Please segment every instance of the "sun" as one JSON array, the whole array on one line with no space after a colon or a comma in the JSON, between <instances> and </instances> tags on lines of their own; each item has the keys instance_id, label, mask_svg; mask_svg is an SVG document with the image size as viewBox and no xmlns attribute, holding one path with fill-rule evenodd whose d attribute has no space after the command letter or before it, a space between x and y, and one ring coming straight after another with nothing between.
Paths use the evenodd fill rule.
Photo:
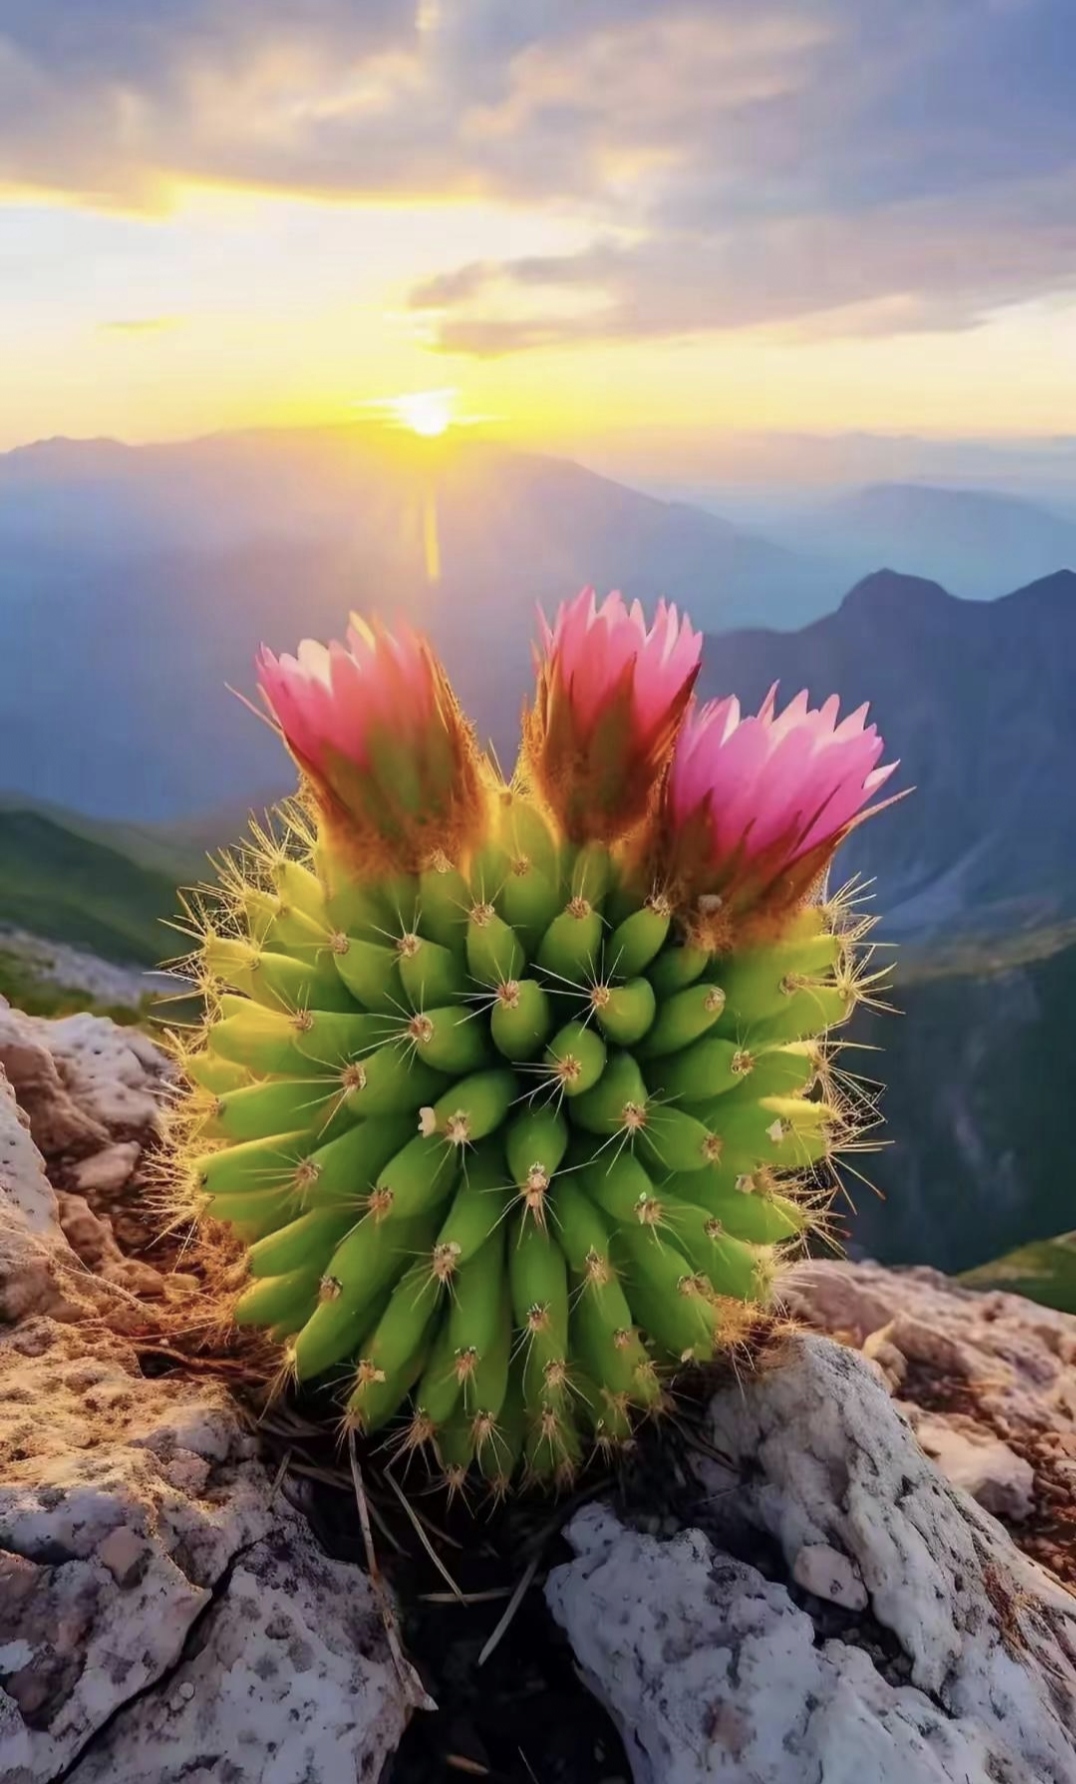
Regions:
<instances>
[{"instance_id":1,"label":"sun","mask_svg":"<svg viewBox=\"0 0 1076 1784\"><path fill-rule=\"evenodd\" d=\"M422 437L431 438L443 435L453 421L456 393L453 389L436 389L400 395L389 400L386 405L397 424Z\"/></svg>"}]
</instances>

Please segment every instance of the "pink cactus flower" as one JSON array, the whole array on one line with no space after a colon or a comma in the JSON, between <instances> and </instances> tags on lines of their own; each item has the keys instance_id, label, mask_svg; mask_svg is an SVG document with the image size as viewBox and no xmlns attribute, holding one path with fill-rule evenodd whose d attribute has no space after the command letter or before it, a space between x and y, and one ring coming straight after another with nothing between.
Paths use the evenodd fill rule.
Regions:
<instances>
[{"instance_id":1,"label":"pink cactus flower","mask_svg":"<svg viewBox=\"0 0 1076 1784\"><path fill-rule=\"evenodd\" d=\"M699 669L703 636L663 600L649 631L639 602L628 607L619 593L611 593L599 606L593 589L585 588L572 602L561 604L552 627L541 617L543 655L539 658L537 699L524 724L524 760L540 792L573 840L613 841L633 827L645 814L669 755Z\"/></svg>"},{"instance_id":2,"label":"pink cactus flower","mask_svg":"<svg viewBox=\"0 0 1076 1784\"><path fill-rule=\"evenodd\" d=\"M326 646L309 638L300 643L296 654L277 657L263 645L257 660L260 688L291 749L305 767L331 778L333 761L340 760L365 769L369 765L372 741L379 732L389 730L417 736L426 728L435 699L435 661L425 640L407 628L395 635L351 615L346 646L335 641Z\"/></svg>"},{"instance_id":3,"label":"pink cactus flower","mask_svg":"<svg viewBox=\"0 0 1076 1784\"><path fill-rule=\"evenodd\" d=\"M426 639L405 626L395 633L352 614L344 644L303 640L295 656L278 656L263 646L256 660L260 691L339 842L347 839L371 871L419 865L432 851L458 849L480 821L483 807L478 761L471 730L461 715L443 668Z\"/></svg>"},{"instance_id":4,"label":"pink cactus flower","mask_svg":"<svg viewBox=\"0 0 1076 1784\"><path fill-rule=\"evenodd\" d=\"M693 685L701 657L702 635L693 630L687 617L679 618L676 607L660 599L653 624L648 631L643 609L637 600L628 608L619 592L609 594L599 607L593 588L586 588L570 603L561 603L552 629L540 615L545 657L554 660L582 732L592 731L610 698L625 678L630 684L633 722L644 736L658 728L687 685Z\"/></svg>"},{"instance_id":5,"label":"pink cactus flower","mask_svg":"<svg viewBox=\"0 0 1076 1784\"><path fill-rule=\"evenodd\" d=\"M665 833L697 893L719 894L732 905L746 906L782 888L789 892L803 888L820 872L850 827L871 813L866 808L899 764L877 767L885 745L875 725L866 725L866 704L840 722L837 695L814 711L804 690L778 716L775 683L756 715L743 716L736 697L712 701L688 716L676 745L665 794Z\"/></svg>"}]
</instances>

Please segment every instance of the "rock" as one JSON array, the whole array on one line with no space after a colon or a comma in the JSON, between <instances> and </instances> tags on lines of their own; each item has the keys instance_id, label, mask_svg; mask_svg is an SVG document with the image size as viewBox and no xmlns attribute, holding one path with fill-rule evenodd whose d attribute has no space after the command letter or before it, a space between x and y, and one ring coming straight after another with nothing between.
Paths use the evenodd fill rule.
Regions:
<instances>
[{"instance_id":1,"label":"rock","mask_svg":"<svg viewBox=\"0 0 1076 1784\"><path fill-rule=\"evenodd\" d=\"M0 1340L0 1772L6 1784L37 1784L64 1770L71 1780L235 1779L376 1776L406 1724L407 1706L390 1663L369 1582L358 1570L323 1558L287 1504L270 1505L270 1485L224 1386L209 1379L192 1384L180 1374L147 1381L125 1341L99 1328L26 1318ZM189 1772L192 1756L214 1754L232 1770Z\"/></svg>"},{"instance_id":2,"label":"rock","mask_svg":"<svg viewBox=\"0 0 1076 1784\"><path fill-rule=\"evenodd\" d=\"M121 1253L109 1222L96 1216L81 1197L54 1191L46 1176L44 1161L34 1143L27 1118L15 1100L11 1087L0 1071L0 1321L14 1322L33 1314L48 1314L53 1320L74 1320L109 1309L114 1324L132 1323L131 1295L177 1299L197 1288L192 1279L172 1272L165 1276L151 1266ZM157 1316L145 1306L135 1316L135 1323L154 1325Z\"/></svg>"},{"instance_id":3,"label":"rock","mask_svg":"<svg viewBox=\"0 0 1076 1784\"><path fill-rule=\"evenodd\" d=\"M818 1642L812 1618L793 1603L784 1587L768 1582L754 1568L720 1554L700 1531L689 1531L664 1544L621 1527L609 1511L591 1506L576 1516L566 1534L579 1559L552 1575L548 1595L553 1613L566 1629L585 1679L611 1713L624 1737L637 1784L803 1784L806 1779L835 1784L939 1784L1004 1776L1009 1784L1031 1784L1030 1772L989 1773L990 1751L977 1731L941 1717L922 1693L888 1682L862 1650L838 1640Z\"/></svg>"},{"instance_id":4,"label":"rock","mask_svg":"<svg viewBox=\"0 0 1076 1784\"><path fill-rule=\"evenodd\" d=\"M214 1601L167 1685L123 1711L70 1772L71 1784L214 1784L297 1784L301 1780L366 1780L374 1784L402 1733L403 1714L394 1676L385 1662L368 1658L382 1638L366 1580L353 1569L327 1560L293 1515L281 1520L276 1534L239 1553L223 1595Z\"/></svg>"},{"instance_id":5,"label":"rock","mask_svg":"<svg viewBox=\"0 0 1076 1784\"><path fill-rule=\"evenodd\" d=\"M914 1422L916 1435L921 1445L951 1483L969 1493L985 1510L1018 1522L1031 1514L1035 1479L1034 1470L1024 1458L1016 1454L1008 1444L992 1436L974 1421L956 1414L946 1418L920 1413Z\"/></svg>"},{"instance_id":6,"label":"rock","mask_svg":"<svg viewBox=\"0 0 1076 1784\"><path fill-rule=\"evenodd\" d=\"M210 1491L210 1460L183 1445L177 1460L199 1459L202 1481L197 1493L169 1477L169 1460L153 1445L175 1410L182 1416L183 1387L140 1380L135 1355L113 1336L30 1319L3 1340L0 1454L6 1460L0 1480L0 1547L35 1570L9 1634L31 1642L32 1658L0 1683L24 1721L10 1761L17 1779L48 1778L68 1764L110 1713L176 1663L189 1628L234 1554L266 1531L258 1495L239 1470L245 1453L237 1431L230 1472L221 1471L216 1494ZM115 1533L122 1529L142 1539L147 1559L137 1586L120 1587L115 1577ZM212 1409L222 1430L235 1420L219 1389Z\"/></svg>"},{"instance_id":7,"label":"rock","mask_svg":"<svg viewBox=\"0 0 1076 1784\"><path fill-rule=\"evenodd\" d=\"M78 1283L79 1262L67 1244L58 1224L58 1201L45 1173L44 1161L33 1140L27 1118L16 1102L13 1090L0 1067L0 1321L14 1321L32 1313L49 1312L54 1319L73 1319L92 1308L97 1298L91 1285Z\"/></svg>"},{"instance_id":8,"label":"rock","mask_svg":"<svg viewBox=\"0 0 1076 1784\"><path fill-rule=\"evenodd\" d=\"M112 1144L73 1165L71 1179L79 1194L91 1196L111 1195L124 1188L131 1178L138 1164L142 1149L136 1140Z\"/></svg>"},{"instance_id":9,"label":"rock","mask_svg":"<svg viewBox=\"0 0 1076 1784\"><path fill-rule=\"evenodd\" d=\"M122 1330L153 1335L162 1293L191 1296L196 1279L157 1271L123 1254L108 1218L71 1190L54 1191L23 1111L0 1073L0 1321L0 1451L0 1776L5 1784L43 1784L62 1775L73 1784L211 1784L291 1784L307 1778L375 1780L400 1737L413 1702L392 1666L371 1586L360 1570L324 1558L290 1505L273 1495L253 1441L222 1380L185 1374L177 1352L174 1372L147 1378ZM150 1043L95 1017L19 1029L30 1052L39 1131L64 1149L55 1168L70 1170L72 1136L94 1134L82 1180L86 1187L118 1180L120 1162L136 1158L165 1086L165 1064ZM213 1304L203 1293L186 1311L189 1326L213 1318ZM67 1124L70 1106L87 1120L82 1130ZM8 1036L17 1013L0 1011ZM52 1120L50 1096L64 1117Z\"/></svg>"},{"instance_id":10,"label":"rock","mask_svg":"<svg viewBox=\"0 0 1076 1784\"><path fill-rule=\"evenodd\" d=\"M908 1361L953 1377L956 1382L974 1382L976 1393L992 1416L1013 1413L1022 1421L1042 1423L1051 1390L1070 1391L1064 1375L1076 1364L1076 1319L1011 1294L971 1290L929 1268L892 1270L873 1264L810 1262L791 1270L781 1287L788 1310L827 1331L844 1333L859 1347L884 1328L886 1338Z\"/></svg>"},{"instance_id":11,"label":"rock","mask_svg":"<svg viewBox=\"0 0 1076 1784\"><path fill-rule=\"evenodd\" d=\"M872 1264L810 1262L791 1272L782 1287L789 1312L859 1348L881 1366L885 1379L913 1420L921 1440L953 1483L973 1493L985 1509L1012 1523L1014 1536L1025 1549L1076 1586L1076 1319L1010 1294L970 1290L930 1269L891 1270Z\"/></svg>"},{"instance_id":12,"label":"rock","mask_svg":"<svg viewBox=\"0 0 1076 1784\"><path fill-rule=\"evenodd\" d=\"M170 1067L164 1055L137 1029L119 1026L107 1018L81 1013L58 1020L31 1017L8 1006L0 1009L0 1061L30 1122L35 1142L48 1161L99 1154L116 1141L142 1140L158 1131L162 1101L168 1090Z\"/></svg>"},{"instance_id":13,"label":"rock","mask_svg":"<svg viewBox=\"0 0 1076 1784\"><path fill-rule=\"evenodd\" d=\"M868 1593L856 1569L847 1556L826 1544L810 1543L804 1545L793 1558L791 1571L794 1581L806 1591L831 1603L856 1611L865 1609L869 1601Z\"/></svg>"},{"instance_id":14,"label":"rock","mask_svg":"<svg viewBox=\"0 0 1076 1784\"><path fill-rule=\"evenodd\" d=\"M638 1783L841 1784L987 1784L1076 1784L1076 1601L1015 1548L1001 1527L941 1479L864 1360L823 1338L792 1341L779 1362L714 1398L710 1418L712 1445L732 1461L732 1475L709 1460L699 1463L709 1489L703 1530L685 1530L666 1543L627 1528L604 1506L577 1513L567 1533L578 1558L551 1574L546 1594L586 1676L621 1728ZM861 1581L865 1604L843 1608L816 1595L835 1563L809 1550L828 1550L848 1563L836 1578ZM783 1557L784 1579L765 1578L749 1557L775 1553Z\"/></svg>"},{"instance_id":15,"label":"rock","mask_svg":"<svg viewBox=\"0 0 1076 1784\"><path fill-rule=\"evenodd\" d=\"M29 1120L17 1101L14 1088L0 1065L0 1195L3 1199L4 1225L13 1224L25 1233L58 1236L58 1209L56 1197L47 1177L43 1158L33 1138Z\"/></svg>"},{"instance_id":16,"label":"rock","mask_svg":"<svg viewBox=\"0 0 1076 1784\"><path fill-rule=\"evenodd\" d=\"M889 1325L867 1335L862 1346L862 1353L870 1361L876 1365L891 1392L898 1391L907 1373L907 1359L892 1341Z\"/></svg>"},{"instance_id":17,"label":"rock","mask_svg":"<svg viewBox=\"0 0 1076 1784\"><path fill-rule=\"evenodd\" d=\"M108 1569L119 1586L125 1588L138 1583L145 1573L152 1552L149 1543L134 1530L127 1526L119 1526L111 1531L98 1546L97 1557Z\"/></svg>"},{"instance_id":18,"label":"rock","mask_svg":"<svg viewBox=\"0 0 1076 1784\"><path fill-rule=\"evenodd\" d=\"M28 1119L34 1141L43 1154L56 1155L99 1148L109 1140L108 1129L80 1108L66 1089L50 1050L37 1036L34 1020L11 1008L0 1007L0 1063Z\"/></svg>"},{"instance_id":19,"label":"rock","mask_svg":"<svg viewBox=\"0 0 1076 1784\"><path fill-rule=\"evenodd\" d=\"M74 1299L100 1299L92 1283L161 1302L191 1293L192 1280L128 1254L142 1251L156 1239L162 1222L139 1174L145 1142L154 1141L169 1080L169 1063L145 1036L103 1018L81 1015L53 1022L0 1008L0 1049L21 1075L13 1087L60 1193L58 1217L74 1254L66 1260L70 1267L85 1266ZM34 1268L15 1292L20 1311L31 1305L66 1318L54 1296L40 1281L40 1268Z\"/></svg>"},{"instance_id":20,"label":"rock","mask_svg":"<svg viewBox=\"0 0 1076 1784\"><path fill-rule=\"evenodd\" d=\"M159 1123L162 1096L167 1082L168 1063L158 1049L136 1029L119 1026L107 1018L81 1013L48 1023L48 1045L73 1099L82 1111L101 1124L110 1134L155 1132Z\"/></svg>"},{"instance_id":21,"label":"rock","mask_svg":"<svg viewBox=\"0 0 1076 1784\"><path fill-rule=\"evenodd\" d=\"M110 1221L95 1214L84 1197L61 1191L58 1198L60 1224L65 1237L82 1262L90 1268L98 1279L117 1284L130 1293L157 1297L165 1294L166 1280L154 1267L124 1255L117 1242Z\"/></svg>"}]
</instances>

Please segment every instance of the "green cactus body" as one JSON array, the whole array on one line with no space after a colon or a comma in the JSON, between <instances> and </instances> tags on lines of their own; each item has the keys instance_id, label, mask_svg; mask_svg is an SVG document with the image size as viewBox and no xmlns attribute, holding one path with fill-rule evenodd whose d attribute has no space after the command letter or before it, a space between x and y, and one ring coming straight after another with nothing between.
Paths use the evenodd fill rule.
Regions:
<instances>
[{"instance_id":1,"label":"green cactus body","mask_svg":"<svg viewBox=\"0 0 1076 1784\"><path fill-rule=\"evenodd\" d=\"M186 1193L248 1245L250 1274L234 1316L282 1341L294 1377L339 1385L347 1421L364 1432L386 1427L439 1463L454 1488L472 1479L502 1493L514 1475L562 1485L591 1453L627 1443L637 1419L662 1408L670 1376L682 1364L707 1360L767 1295L776 1270L825 1216L832 1150L853 1131L827 1062L857 993L841 912L820 903L799 910L770 944L722 953L690 944L666 900L635 893L604 846L568 847L528 799L504 793L489 846L467 860L438 859L420 874L360 885L317 843L251 866L251 882L229 887L220 924L207 932L199 968L211 1002L204 1035L180 1054L189 1089L181 1114L188 1152Z\"/></svg>"},{"instance_id":2,"label":"green cactus body","mask_svg":"<svg viewBox=\"0 0 1076 1784\"><path fill-rule=\"evenodd\" d=\"M526 949L533 952L559 908L559 891L556 883L524 857L511 865L499 896L504 919L513 929Z\"/></svg>"},{"instance_id":3,"label":"green cactus body","mask_svg":"<svg viewBox=\"0 0 1076 1784\"><path fill-rule=\"evenodd\" d=\"M435 940L411 933L403 939L398 954L398 968L403 989L411 1005L417 1010L444 1004L447 1000L461 996L469 988L466 968L456 954Z\"/></svg>"},{"instance_id":4,"label":"green cactus body","mask_svg":"<svg viewBox=\"0 0 1076 1784\"><path fill-rule=\"evenodd\" d=\"M498 1052L511 1061L524 1061L535 1057L552 1030L553 1020L551 1001L544 987L534 978L507 981L499 987L490 1020L491 1039Z\"/></svg>"},{"instance_id":5,"label":"green cactus body","mask_svg":"<svg viewBox=\"0 0 1076 1784\"><path fill-rule=\"evenodd\" d=\"M618 1045L628 1047L641 1040L652 1026L656 1012L656 997L653 987L646 978L633 978L620 985L596 987L590 996L596 1018L606 1038Z\"/></svg>"},{"instance_id":6,"label":"green cactus body","mask_svg":"<svg viewBox=\"0 0 1076 1784\"><path fill-rule=\"evenodd\" d=\"M304 1130L319 1144L336 1135L329 1130L342 1131L348 1124L340 1099L333 1087L303 1078L295 1080L277 1079L224 1091L218 1097L216 1108L206 1127L207 1136L235 1143L258 1139L267 1134Z\"/></svg>"},{"instance_id":7,"label":"green cactus body","mask_svg":"<svg viewBox=\"0 0 1076 1784\"><path fill-rule=\"evenodd\" d=\"M315 1311L318 1299L319 1281L317 1270L297 1268L285 1273L258 1279L246 1288L237 1302L234 1314L237 1324L266 1327L272 1330L286 1324L289 1331L300 1329Z\"/></svg>"}]
</instances>

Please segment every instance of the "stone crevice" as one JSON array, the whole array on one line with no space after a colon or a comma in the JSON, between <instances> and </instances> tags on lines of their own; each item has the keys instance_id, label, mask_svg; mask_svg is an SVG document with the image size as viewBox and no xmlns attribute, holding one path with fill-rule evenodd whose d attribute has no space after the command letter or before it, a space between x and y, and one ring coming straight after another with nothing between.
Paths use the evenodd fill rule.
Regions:
<instances>
[{"instance_id":1,"label":"stone crevice","mask_svg":"<svg viewBox=\"0 0 1076 1784\"><path fill-rule=\"evenodd\" d=\"M220 1574L207 1588L208 1595L205 1601L195 1612L186 1632L182 1647L173 1662L154 1678L148 1681L128 1698L118 1702L105 1720L91 1732L85 1742L63 1767L43 1784L68 1784L69 1780L75 1779L84 1761L107 1742L115 1723L143 1699L153 1694L163 1695L195 1652L204 1625L228 1593L235 1570L244 1557L256 1547L258 1538L243 1545L231 1555Z\"/></svg>"}]
</instances>

